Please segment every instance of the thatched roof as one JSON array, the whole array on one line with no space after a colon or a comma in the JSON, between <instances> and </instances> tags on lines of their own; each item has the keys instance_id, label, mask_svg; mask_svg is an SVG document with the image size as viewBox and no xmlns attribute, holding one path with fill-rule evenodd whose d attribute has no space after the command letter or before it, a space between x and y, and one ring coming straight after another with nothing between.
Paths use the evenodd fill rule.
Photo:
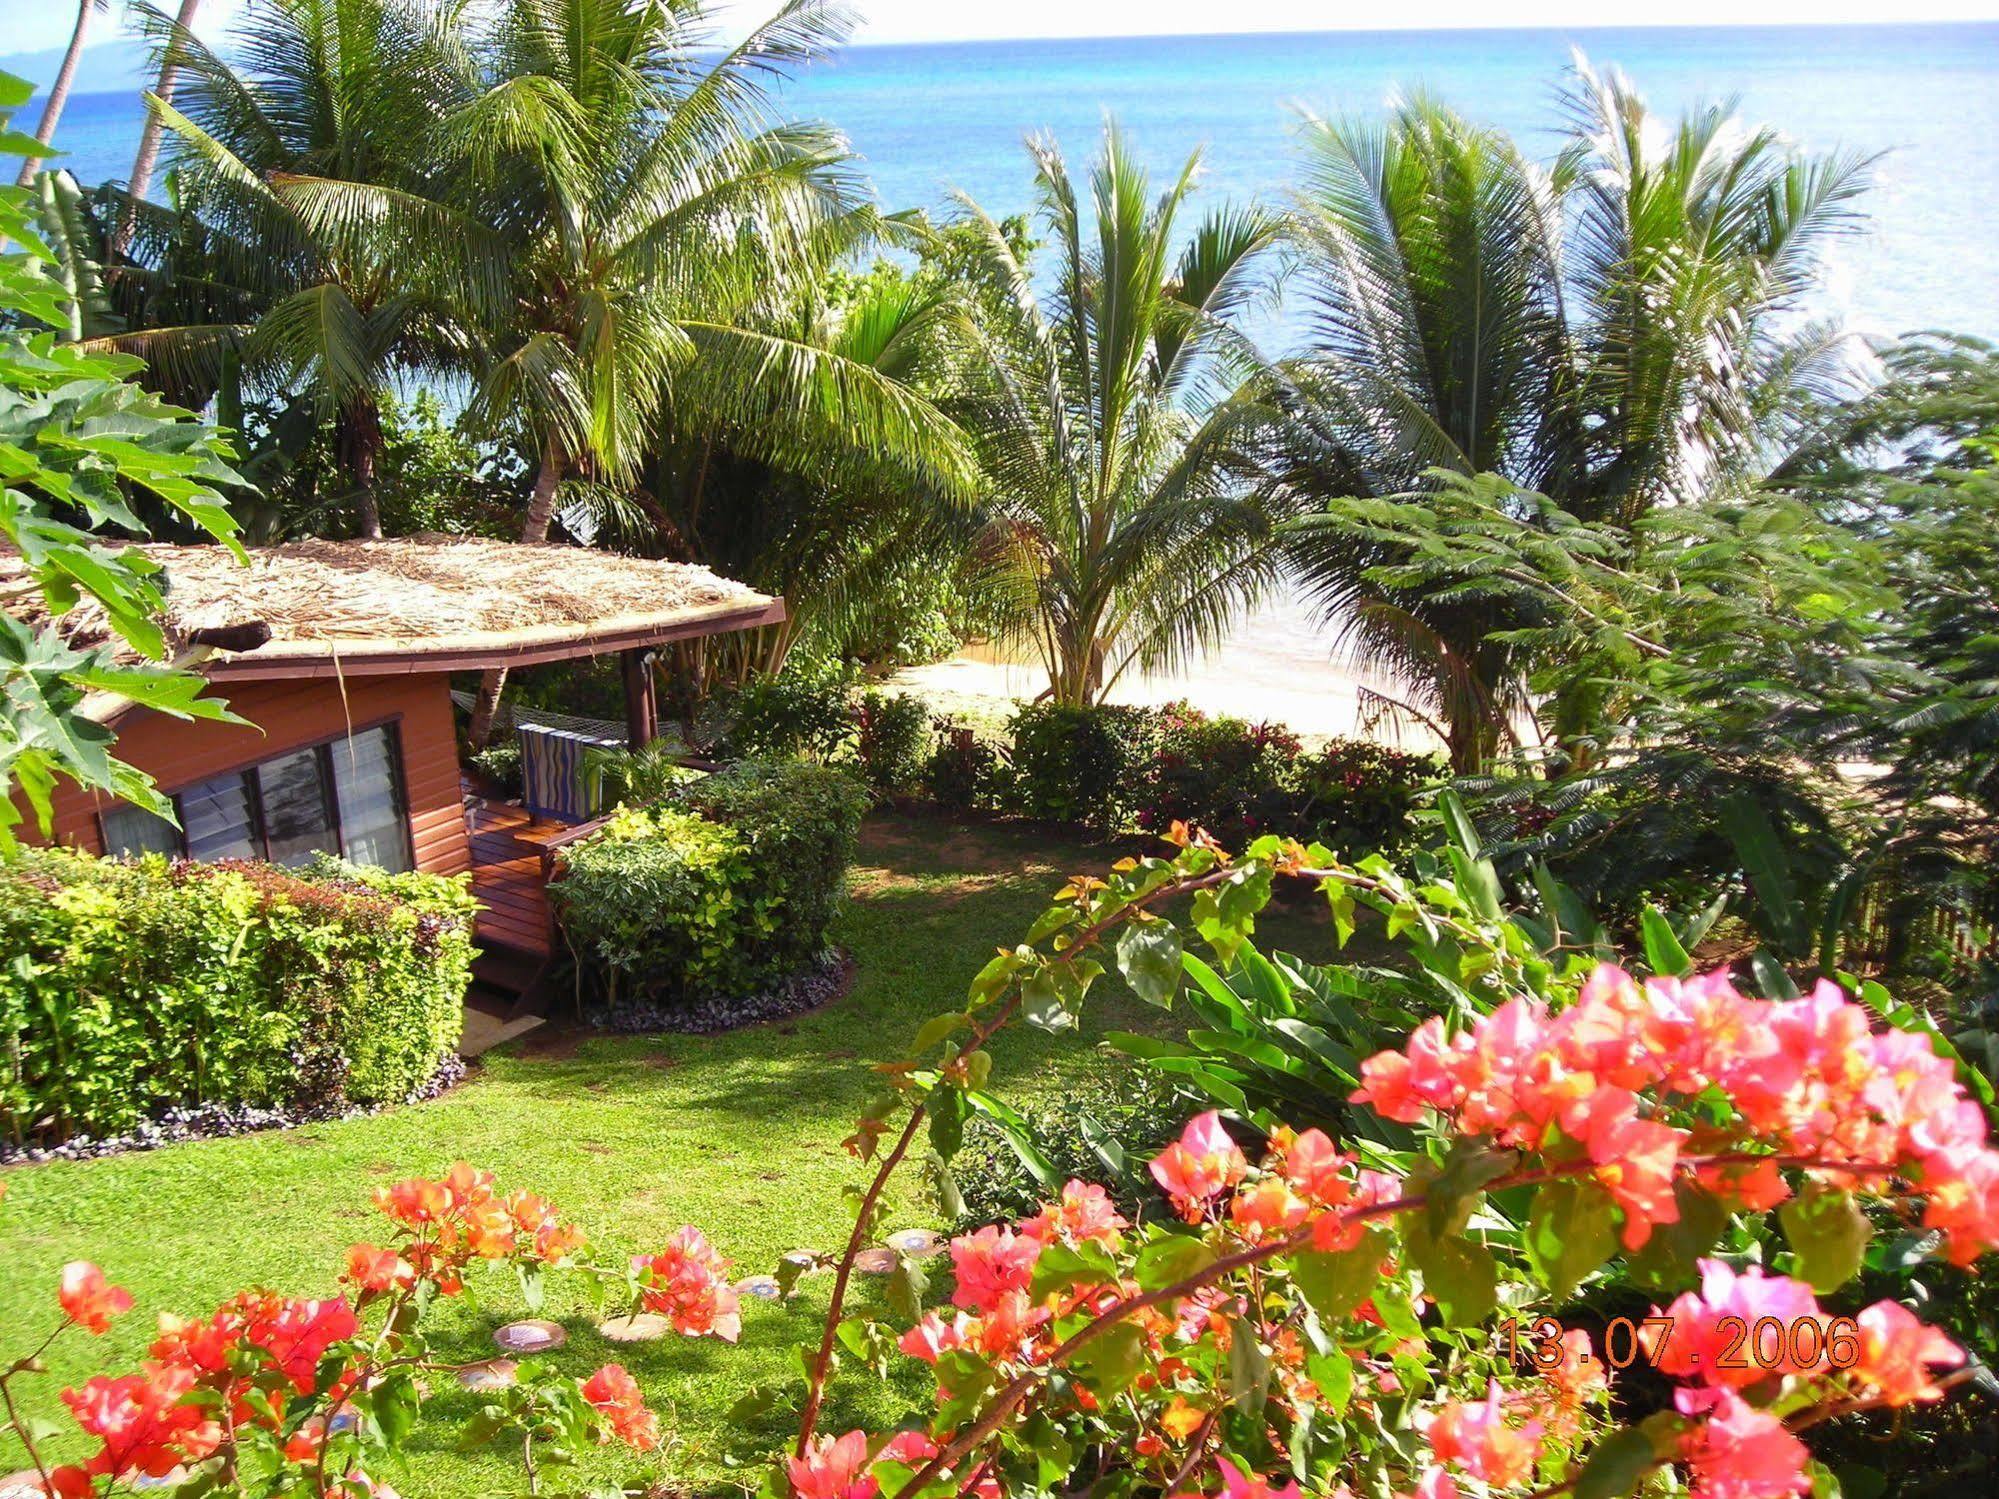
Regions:
<instances>
[{"instance_id":1,"label":"thatched roof","mask_svg":"<svg viewBox=\"0 0 1999 1499\"><path fill-rule=\"evenodd\" d=\"M149 545L140 549L164 566L167 583L166 634L177 653L197 655L211 677L265 677L452 670L563 659L748 627L782 617L782 603L699 567L569 546L516 544L475 538L419 536L373 542L312 539L252 550L246 567L220 546ZM19 559L0 556L0 591L14 613L34 623L42 601L22 584ZM63 634L78 644L98 644L109 635L103 611L87 603L63 618Z\"/></svg>"}]
</instances>

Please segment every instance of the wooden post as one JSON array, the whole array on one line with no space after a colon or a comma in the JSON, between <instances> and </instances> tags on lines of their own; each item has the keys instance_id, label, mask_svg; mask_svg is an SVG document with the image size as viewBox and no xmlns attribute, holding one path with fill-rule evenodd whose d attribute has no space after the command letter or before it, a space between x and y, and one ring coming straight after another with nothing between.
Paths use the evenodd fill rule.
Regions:
<instances>
[{"instance_id":1,"label":"wooden post","mask_svg":"<svg viewBox=\"0 0 1999 1499\"><path fill-rule=\"evenodd\" d=\"M634 751L641 749L657 737L657 703L650 648L633 648L621 652L627 726L627 748Z\"/></svg>"}]
</instances>

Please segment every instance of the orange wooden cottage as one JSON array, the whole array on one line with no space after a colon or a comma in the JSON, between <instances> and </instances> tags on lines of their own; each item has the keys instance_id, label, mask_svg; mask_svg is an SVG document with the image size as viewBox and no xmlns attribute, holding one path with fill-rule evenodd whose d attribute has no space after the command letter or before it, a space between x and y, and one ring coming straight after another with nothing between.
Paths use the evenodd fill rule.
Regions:
<instances>
[{"instance_id":1,"label":"orange wooden cottage","mask_svg":"<svg viewBox=\"0 0 1999 1499\"><path fill-rule=\"evenodd\" d=\"M245 857L292 863L320 849L363 864L472 876L482 943L539 959L552 941L543 887L547 834L517 808L468 799L460 774L448 674L617 653L623 655L629 743L651 739L656 719L649 652L662 644L782 621L783 603L697 567L570 547L421 536L376 542L311 540L252 550L246 567L220 547L146 546L165 571L168 639L247 725L192 722L104 700L120 757L151 775L175 805L180 826L101 794L66 787L55 803L54 839L101 854L164 850L202 859ZM82 642L103 638L103 620L80 608L64 619L65 633Z\"/></svg>"}]
</instances>

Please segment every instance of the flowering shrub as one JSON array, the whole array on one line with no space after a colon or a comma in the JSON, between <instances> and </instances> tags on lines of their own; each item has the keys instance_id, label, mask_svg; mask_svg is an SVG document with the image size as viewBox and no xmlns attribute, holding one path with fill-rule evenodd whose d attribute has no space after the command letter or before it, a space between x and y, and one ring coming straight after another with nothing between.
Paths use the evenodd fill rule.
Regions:
<instances>
[{"instance_id":1,"label":"flowering shrub","mask_svg":"<svg viewBox=\"0 0 1999 1499\"><path fill-rule=\"evenodd\" d=\"M1034 819L1079 824L1108 833L1122 829L1130 819L1139 774L1151 756L1158 732L1158 715L1149 709L1116 705L1077 707L1048 702L1021 706L1006 724L1011 746L1011 770L1006 797L1007 809Z\"/></svg>"},{"instance_id":2,"label":"flowering shrub","mask_svg":"<svg viewBox=\"0 0 1999 1499\"><path fill-rule=\"evenodd\" d=\"M0 968L0 1137L11 1143L53 1144L77 1134L113 1135L178 1106L217 1103L301 1109L404 1100L429 1080L457 1042L471 958L471 901L461 882L430 875L360 870L331 860L299 871L237 861L104 860L66 849L21 850L0 872L0 947L12 960Z\"/></svg>"},{"instance_id":3,"label":"flowering shrub","mask_svg":"<svg viewBox=\"0 0 1999 1499\"><path fill-rule=\"evenodd\" d=\"M1578 966L1549 1001L1549 970L1488 938L1476 899L1268 838L1238 862L1198 837L1174 853L1071 880L1021 945L998 953L973 981L964 1010L934 1018L895 1062L848 1144L875 1165L797 1389L798 1437L764 1485L772 1499L935 1499L1065 1491L1079 1474L1110 1492L1268 1499L1363 1493L1457 1499L1487 1493L1615 1499L1671 1468L1699 1499L1779 1499L1823 1486L1802 1434L1843 1414L1933 1402L1974 1375L1965 1349L1892 1300L1846 1312L1827 1303L1857 1272L1879 1215L1909 1223L1958 1265L1999 1245L1999 1153L1944 1044L1917 1030L1875 1029L1875 1012L1827 983L1795 1001L1751 998L1722 974L1638 979L1612 965ZM1034 1212L953 1239L949 1296L933 1297L923 1265L904 1257L889 1282L894 1325L846 1314L846 1289L891 1177L915 1151L942 1185L968 1117L1005 1108L987 1092L991 1035L1017 1018L1056 1029L1071 1021L1110 953L1140 996L1169 1002L1195 943L1223 963L1241 952L1277 876L1318 882L1344 931L1356 902L1460 944L1466 973L1523 980L1491 1013L1433 1020L1362 1063L1357 1101L1415 1131L1413 1149L1349 1151L1318 1129L1247 1132L1211 1111L1193 1118L1147 1165L1174 1216L1135 1225L1102 1188L1073 1180ZM51 1493L81 1496L181 1466L236 1493L367 1494L366 1465L401 1442L422 1403L415 1373L435 1366L416 1326L428 1297L456 1294L473 1262L513 1263L528 1287L550 1266L575 1268L688 1335L735 1339L743 1318L716 1250L692 1228L614 1273L581 1262L582 1237L544 1203L461 1167L377 1193L392 1233L350 1252L347 1298L298 1303L251 1292L202 1322L167 1322L142 1372L91 1381L67 1401L102 1449L80 1466L41 1470ZM659 1435L629 1374L613 1364L580 1381L531 1363L465 1435L518 1444L535 1490L541 1459L596 1439L649 1447ZM935 1395L890 1431L820 1431L828 1383L846 1358L877 1374L899 1356L930 1366ZM1662 1293L1624 1343L1563 1325L1556 1315L1586 1281L1641 1260ZM102 1326L124 1309L120 1295L84 1265L64 1272L57 1336ZM1758 1266L1719 1252L1725 1222L1775 1211L1786 1247ZM1619 1412L1615 1371L1643 1358L1671 1387L1670 1404Z\"/></svg>"},{"instance_id":4,"label":"flowering shrub","mask_svg":"<svg viewBox=\"0 0 1999 1499\"><path fill-rule=\"evenodd\" d=\"M863 695L854 709L856 732L856 760L868 784L880 793L904 793L915 785L923 771L929 714L920 700L907 694L889 695L873 690Z\"/></svg>"}]
</instances>

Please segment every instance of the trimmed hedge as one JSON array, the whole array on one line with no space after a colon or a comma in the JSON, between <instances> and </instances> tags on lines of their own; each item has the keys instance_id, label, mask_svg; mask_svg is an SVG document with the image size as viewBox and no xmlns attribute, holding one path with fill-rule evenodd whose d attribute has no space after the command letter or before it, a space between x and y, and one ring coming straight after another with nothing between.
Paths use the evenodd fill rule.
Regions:
<instances>
[{"instance_id":1,"label":"trimmed hedge","mask_svg":"<svg viewBox=\"0 0 1999 1499\"><path fill-rule=\"evenodd\" d=\"M799 973L825 953L828 929L840 906L868 794L846 772L796 761L752 761L674 789L655 805L622 807L598 833L565 848L562 875L549 886L552 903L581 966L611 1001L633 996L669 1005L748 997Z\"/></svg>"},{"instance_id":2,"label":"trimmed hedge","mask_svg":"<svg viewBox=\"0 0 1999 1499\"><path fill-rule=\"evenodd\" d=\"M301 1112L404 1100L427 1083L458 1042L471 961L471 897L460 881L418 873L392 875L324 859L300 871L244 861L106 860L64 849L25 849L0 869L0 1099L0 1135L16 1146L122 1133L173 1108L204 1104L246 1105Z\"/></svg>"}]
</instances>

